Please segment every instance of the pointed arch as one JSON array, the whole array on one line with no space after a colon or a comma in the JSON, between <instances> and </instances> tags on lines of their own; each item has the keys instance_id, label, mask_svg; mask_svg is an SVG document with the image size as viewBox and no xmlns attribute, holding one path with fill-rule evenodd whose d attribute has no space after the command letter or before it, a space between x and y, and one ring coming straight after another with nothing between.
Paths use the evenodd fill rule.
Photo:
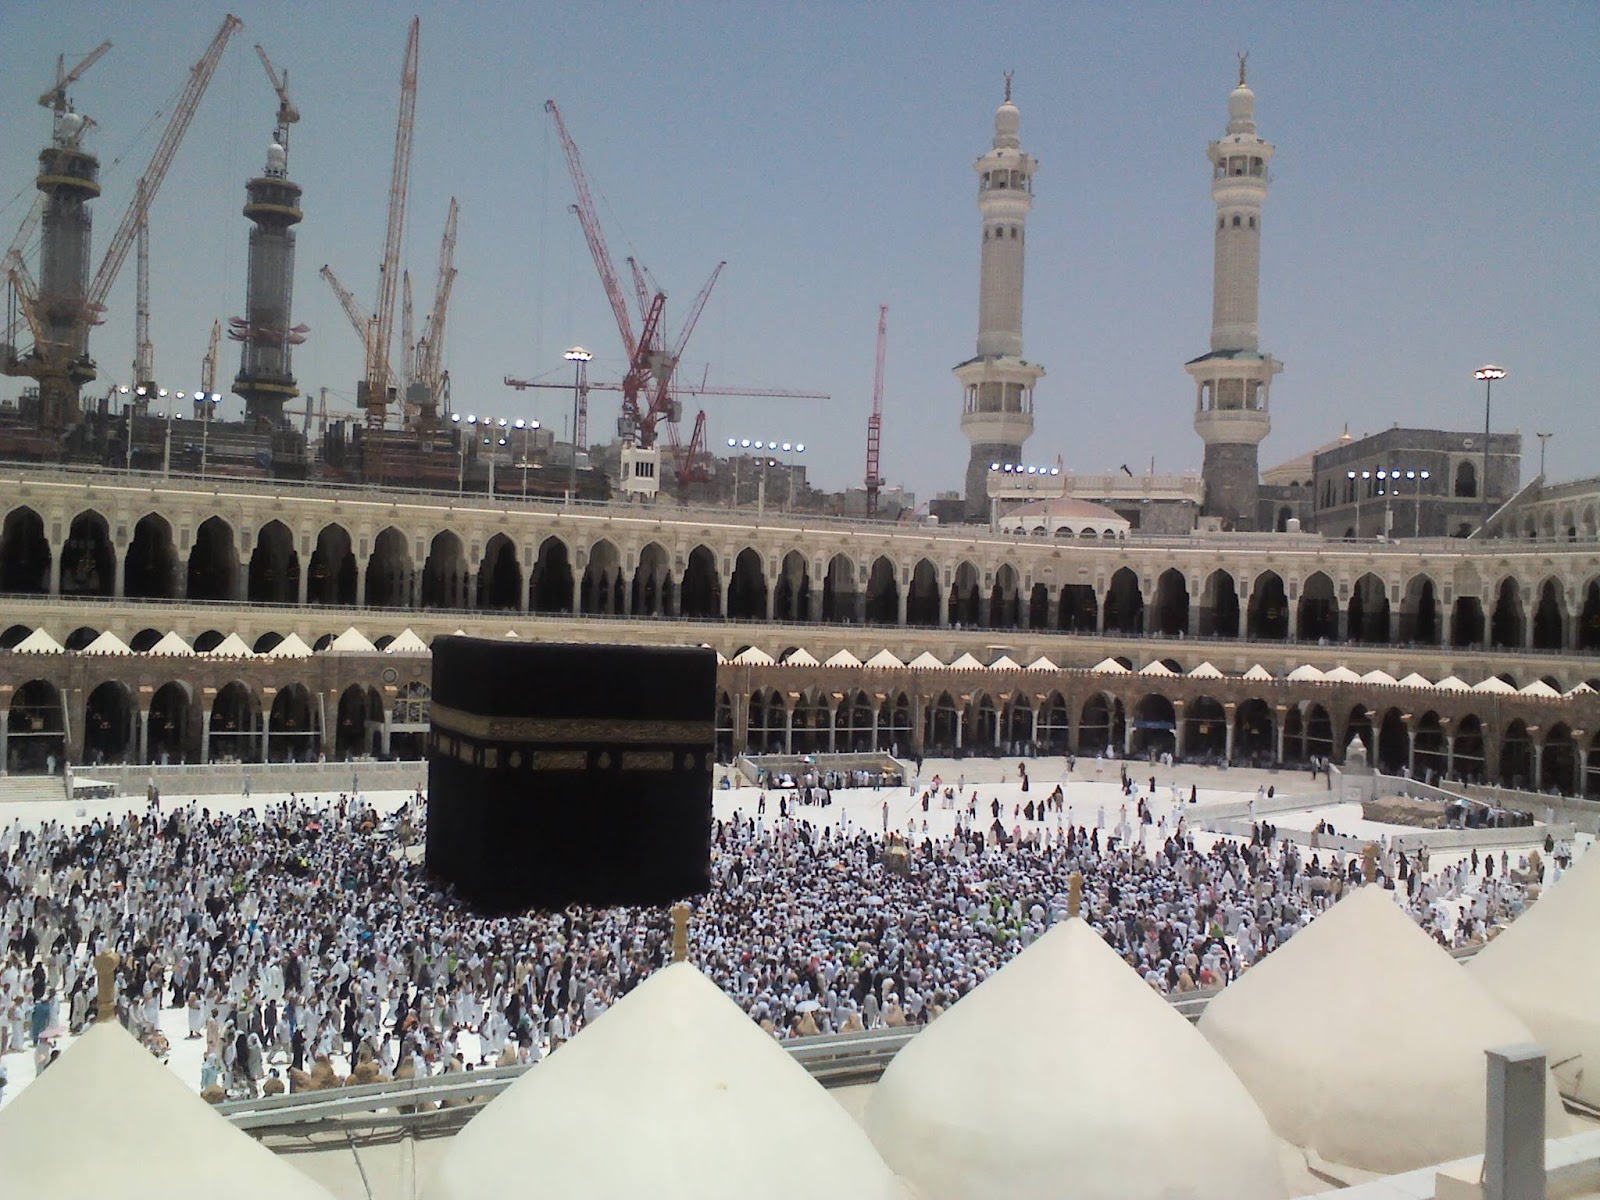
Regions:
<instances>
[{"instance_id":1,"label":"pointed arch","mask_svg":"<svg viewBox=\"0 0 1600 1200\"><path fill-rule=\"evenodd\" d=\"M41 516L30 507L22 506L8 512L0 532L0 591L15 594L46 594L50 591L53 558Z\"/></svg>"},{"instance_id":2,"label":"pointed arch","mask_svg":"<svg viewBox=\"0 0 1600 1200\"><path fill-rule=\"evenodd\" d=\"M1184 635L1189 632L1190 614L1190 603L1187 580L1183 572L1175 568L1168 568L1158 577L1150 618L1150 633L1170 637Z\"/></svg>"},{"instance_id":3,"label":"pointed arch","mask_svg":"<svg viewBox=\"0 0 1600 1200\"><path fill-rule=\"evenodd\" d=\"M824 622L837 623L855 623L858 619L858 610L860 604L856 565L850 557L839 552L829 559L823 582L822 618Z\"/></svg>"},{"instance_id":4,"label":"pointed arch","mask_svg":"<svg viewBox=\"0 0 1600 1200\"><path fill-rule=\"evenodd\" d=\"M969 561L963 561L956 568L947 601L947 624L963 628L977 628L981 622L981 599L979 590L980 574L976 566Z\"/></svg>"},{"instance_id":5,"label":"pointed arch","mask_svg":"<svg viewBox=\"0 0 1600 1200\"><path fill-rule=\"evenodd\" d=\"M339 523L329 523L320 530L307 568L306 599L308 604L327 606L354 606L358 600L357 592L359 573L351 537L348 531Z\"/></svg>"},{"instance_id":6,"label":"pointed arch","mask_svg":"<svg viewBox=\"0 0 1600 1200\"><path fill-rule=\"evenodd\" d=\"M366 572L364 602L367 607L407 608L412 606L416 580L416 572L406 534L390 525L380 531L374 541Z\"/></svg>"},{"instance_id":7,"label":"pointed arch","mask_svg":"<svg viewBox=\"0 0 1600 1200\"><path fill-rule=\"evenodd\" d=\"M686 561L680 587L681 602L680 611L682 616L693 618L716 618L721 616L722 588L717 567L717 555L708 547L700 543L691 550Z\"/></svg>"},{"instance_id":8,"label":"pointed arch","mask_svg":"<svg viewBox=\"0 0 1600 1200\"><path fill-rule=\"evenodd\" d=\"M869 571L865 599L865 618L867 623L877 625L897 625L899 621L899 609L900 593L897 567L886 555L875 558Z\"/></svg>"},{"instance_id":9,"label":"pointed arch","mask_svg":"<svg viewBox=\"0 0 1600 1200\"><path fill-rule=\"evenodd\" d=\"M1553 579L1545 579L1540 586L1531 629L1532 647L1539 650L1560 650L1566 645L1567 614L1564 593L1559 583Z\"/></svg>"},{"instance_id":10,"label":"pointed arch","mask_svg":"<svg viewBox=\"0 0 1600 1200\"><path fill-rule=\"evenodd\" d=\"M1347 608L1346 621L1349 641L1378 644L1388 644L1390 640L1390 604L1387 587L1377 575L1369 572L1359 576L1352 588Z\"/></svg>"},{"instance_id":11,"label":"pointed arch","mask_svg":"<svg viewBox=\"0 0 1600 1200\"><path fill-rule=\"evenodd\" d=\"M454 530L446 529L436 533L430 542L421 577L420 608L463 609L468 607L471 579L464 545L461 538Z\"/></svg>"},{"instance_id":12,"label":"pointed arch","mask_svg":"<svg viewBox=\"0 0 1600 1200\"><path fill-rule=\"evenodd\" d=\"M812 588L807 558L800 550L790 550L783 558L774 587L774 617L780 621L803 622L811 619L812 607Z\"/></svg>"},{"instance_id":13,"label":"pointed arch","mask_svg":"<svg viewBox=\"0 0 1600 1200\"><path fill-rule=\"evenodd\" d=\"M1338 641L1339 629L1337 598L1333 582L1326 572L1316 571L1301 584L1297 613L1298 638L1303 641Z\"/></svg>"},{"instance_id":14,"label":"pointed arch","mask_svg":"<svg viewBox=\"0 0 1600 1200\"><path fill-rule=\"evenodd\" d=\"M1138 636L1144 632L1145 606L1137 575L1130 568L1122 567L1114 573L1108 585L1103 606L1104 615L1103 628L1105 633Z\"/></svg>"},{"instance_id":15,"label":"pointed arch","mask_svg":"<svg viewBox=\"0 0 1600 1200\"><path fill-rule=\"evenodd\" d=\"M580 589L580 612L588 614L612 615L622 612L623 594L621 555L615 544L606 538L601 538L590 546Z\"/></svg>"},{"instance_id":16,"label":"pointed arch","mask_svg":"<svg viewBox=\"0 0 1600 1200\"><path fill-rule=\"evenodd\" d=\"M1289 635L1290 606L1282 577L1275 571L1267 570L1256 576L1252 582L1248 610L1248 637L1254 640L1286 640Z\"/></svg>"},{"instance_id":17,"label":"pointed arch","mask_svg":"<svg viewBox=\"0 0 1600 1200\"><path fill-rule=\"evenodd\" d=\"M66 544L62 547L60 589L61 595L112 596L115 587L116 555L111 543L109 523L98 511L88 510L77 515L71 523Z\"/></svg>"},{"instance_id":18,"label":"pointed arch","mask_svg":"<svg viewBox=\"0 0 1600 1200\"><path fill-rule=\"evenodd\" d=\"M1199 636L1237 639L1240 635L1241 610L1235 578L1230 571L1219 569L1211 572L1202 588L1199 618Z\"/></svg>"},{"instance_id":19,"label":"pointed arch","mask_svg":"<svg viewBox=\"0 0 1600 1200\"><path fill-rule=\"evenodd\" d=\"M907 625L923 627L937 627L943 623L942 603L938 569L933 562L926 558L920 558L913 569L907 597Z\"/></svg>"},{"instance_id":20,"label":"pointed arch","mask_svg":"<svg viewBox=\"0 0 1600 1200\"><path fill-rule=\"evenodd\" d=\"M767 615L769 592L764 563L760 552L752 547L746 547L735 557L733 571L728 584L726 612L730 620L764 620Z\"/></svg>"},{"instance_id":21,"label":"pointed arch","mask_svg":"<svg viewBox=\"0 0 1600 1200\"><path fill-rule=\"evenodd\" d=\"M257 532L255 547L249 562L247 596L252 603L292 604L297 602L299 593L300 562L295 549L293 536L287 526L279 520L271 520Z\"/></svg>"},{"instance_id":22,"label":"pointed arch","mask_svg":"<svg viewBox=\"0 0 1600 1200\"><path fill-rule=\"evenodd\" d=\"M505 532L497 532L487 540L477 574L477 607L481 609L509 611L521 610L526 592L516 543Z\"/></svg>"},{"instance_id":23,"label":"pointed arch","mask_svg":"<svg viewBox=\"0 0 1600 1200\"><path fill-rule=\"evenodd\" d=\"M1526 627L1520 586L1514 577L1508 576L1501 580L1496 590L1490 628L1490 646L1520 649L1525 645Z\"/></svg>"},{"instance_id":24,"label":"pointed arch","mask_svg":"<svg viewBox=\"0 0 1600 1200\"><path fill-rule=\"evenodd\" d=\"M529 583L530 607L536 613L569 613L573 611L574 580L569 546L559 537L551 534L541 542Z\"/></svg>"}]
</instances>

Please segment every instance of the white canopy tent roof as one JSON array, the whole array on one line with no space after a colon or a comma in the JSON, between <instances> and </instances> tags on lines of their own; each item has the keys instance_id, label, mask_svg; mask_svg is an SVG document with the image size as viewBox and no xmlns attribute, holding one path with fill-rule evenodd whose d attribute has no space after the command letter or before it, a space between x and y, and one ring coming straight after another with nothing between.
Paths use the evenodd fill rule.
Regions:
<instances>
[{"instance_id":1,"label":"white canopy tent roof","mask_svg":"<svg viewBox=\"0 0 1600 1200\"><path fill-rule=\"evenodd\" d=\"M1363 677L1341 663L1323 674L1323 681L1333 683L1359 683L1364 682Z\"/></svg>"},{"instance_id":2,"label":"white canopy tent roof","mask_svg":"<svg viewBox=\"0 0 1600 1200\"><path fill-rule=\"evenodd\" d=\"M422 654L431 653L429 645L408 626L385 647L385 652L393 654Z\"/></svg>"},{"instance_id":3,"label":"white canopy tent roof","mask_svg":"<svg viewBox=\"0 0 1600 1200\"><path fill-rule=\"evenodd\" d=\"M777 662L772 656L758 647L750 646L736 654L732 661L739 664L760 665L770 665Z\"/></svg>"},{"instance_id":4,"label":"white canopy tent roof","mask_svg":"<svg viewBox=\"0 0 1600 1200\"><path fill-rule=\"evenodd\" d=\"M1498 694L1516 694L1516 689L1509 684L1495 676L1491 676L1472 686L1470 690L1477 693Z\"/></svg>"},{"instance_id":5,"label":"white canopy tent roof","mask_svg":"<svg viewBox=\"0 0 1600 1200\"><path fill-rule=\"evenodd\" d=\"M1027 669L1034 671L1056 671L1060 670L1059 666L1046 656L1041 655L1028 665Z\"/></svg>"},{"instance_id":6,"label":"white canopy tent roof","mask_svg":"<svg viewBox=\"0 0 1600 1200\"><path fill-rule=\"evenodd\" d=\"M1267 1121L1246 1090L1204 1038L1111 949L1091 925L1075 917L1057 925L929 1025L891 1061L867 1103L864 1126L889 1165L923 1195L946 1200L1075 1196L1143 1200L1182 1196L1197 1200L1281 1200L1287 1192ZM1160 1150L1149 1151L1150 1130L1162 1130Z\"/></svg>"},{"instance_id":7,"label":"white canopy tent roof","mask_svg":"<svg viewBox=\"0 0 1600 1200\"><path fill-rule=\"evenodd\" d=\"M870 658L864 665L870 668L889 669L902 668L906 665L891 652L885 648Z\"/></svg>"},{"instance_id":8,"label":"white canopy tent roof","mask_svg":"<svg viewBox=\"0 0 1600 1200\"><path fill-rule=\"evenodd\" d=\"M1434 684L1430 681L1416 672L1412 672L1398 681L1399 686L1420 689L1434 689Z\"/></svg>"},{"instance_id":9,"label":"white canopy tent roof","mask_svg":"<svg viewBox=\"0 0 1600 1200\"><path fill-rule=\"evenodd\" d=\"M251 648L240 637L237 633L231 633L206 654L210 657L223 658L252 658L256 656Z\"/></svg>"},{"instance_id":10,"label":"white canopy tent roof","mask_svg":"<svg viewBox=\"0 0 1600 1200\"><path fill-rule=\"evenodd\" d=\"M82 649L81 653L93 655L128 655L132 652L129 646L109 630L101 633L95 639Z\"/></svg>"},{"instance_id":11,"label":"white canopy tent roof","mask_svg":"<svg viewBox=\"0 0 1600 1200\"><path fill-rule=\"evenodd\" d=\"M1272 673L1259 664L1255 664L1245 672L1243 678L1248 680L1257 681L1270 681L1274 679Z\"/></svg>"},{"instance_id":12,"label":"white canopy tent roof","mask_svg":"<svg viewBox=\"0 0 1600 1200\"><path fill-rule=\"evenodd\" d=\"M655 972L550 1057L513 1083L448 1142L421 1193L422 1200L498 1200L505 1197L650 1197L659 1200L813 1200L821 1193L833 1200L898 1200L903 1190L854 1119L782 1047L693 966L679 961ZM610 1152L574 1152L577 1147L604 1147Z\"/></svg>"},{"instance_id":13,"label":"white canopy tent roof","mask_svg":"<svg viewBox=\"0 0 1600 1200\"><path fill-rule=\"evenodd\" d=\"M374 653L377 647L361 631L352 626L336 637L327 648L327 653ZM510 632L507 637L516 637L515 632Z\"/></svg>"},{"instance_id":14,"label":"white canopy tent roof","mask_svg":"<svg viewBox=\"0 0 1600 1200\"><path fill-rule=\"evenodd\" d=\"M929 651L923 651L907 665L913 669L941 669L946 665Z\"/></svg>"},{"instance_id":15,"label":"white canopy tent roof","mask_svg":"<svg viewBox=\"0 0 1600 1200\"><path fill-rule=\"evenodd\" d=\"M1560 698L1561 694L1557 690L1541 680L1535 680L1517 690L1521 695L1545 698Z\"/></svg>"},{"instance_id":16,"label":"white canopy tent roof","mask_svg":"<svg viewBox=\"0 0 1600 1200\"><path fill-rule=\"evenodd\" d=\"M1158 659L1147 664L1139 670L1138 674L1142 676L1172 677L1177 674Z\"/></svg>"},{"instance_id":17,"label":"white canopy tent roof","mask_svg":"<svg viewBox=\"0 0 1600 1200\"><path fill-rule=\"evenodd\" d=\"M1469 691L1470 687L1463 681L1452 674L1436 682L1434 686L1437 690L1446 691Z\"/></svg>"},{"instance_id":18,"label":"white canopy tent roof","mask_svg":"<svg viewBox=\"0 0 1600 1200\"><path fill-rule=\"evenodd\" d=\"M1224 678L1224 673L1213 665L1209 660L1197 666L1188 673L1191 678Z\"/></svg>"},{"instance_id":19,"label":"white canopy tent roof","mask_svg":"<svg viewBox=\"0 0 1600 1200\"><path fill-rule=\"evenodd\" d=\"M1323 682L1327 676L1319 669L1309 664L1303 664L1290 672L1286 678L1291 682Z\"/></svg>"},{"instance_id":20,"label":"white canopy tent roof","mask_svg":"<svg viewBox=\"0 0 1600 1200\"><path fill-rule=\"evenodd\" d=\"M297 659L310 657L312 653L311 649L297 633L291 632L276 645L264 653L262 657L274 659Z\"/></svg>"},{"instance_id":21,"label":"white canopy tent roof","mask_svg":"<svg viewBox=\"0 0 1600 1200\"><path fill-rule=\"evenodd\" d=\"M990 670L1013 670L1022 669L1020 664L1013 659L1009 655L1003 654L988 666Z\"/></svg>"},{"instance_id":22,"label":"white canopy tent roof","mask_svg":"<svg viewBox=\"0 0 1600 1200\"><path fill-rule=\"evenodd\" d=\"M830 667L858 667L862 665L861 661L847 649L841 649L826 659L823 665Z\"/></svg>"},{"instance_id":23,"label":"white canopy tent roof","mask_svg":"<svg viewBox=\"0 0 1600 1200\"><path fill-rule=\"evenodd\" d=\"M0 1112L0 1163L4 1163L4 1193L9 1197L115 1197L119 1200L164 1200L168 1197L224 1195L239 1200L331 1200L330 1193L220 1116L116 1023L95 1024Z\"/></svg>"},{"instance_id":24,"label":"white canopy tent roof","mask_svg":"<svg viewBox=\"0 0 1600 1200\"><path fill-rule=\"evenodd\" d=\"M985 665L968 651L949 664L950 669L961 670L983 670Z\"/></svg>"},{"instance_id":25,"label":"white canopy tent roof","mask_svg":"<svg viewBox=\"0 0 1600 1200\"><path fill-rule=\"evenodd\" d=\"M819 665L819 661L809 651L802 647L795 650L785 657L783 661L788 665L809 666Z\"/></svg>"},{"instance_id":26,"label":"white canopy tent roof","mask_svg":"<svg viewBox=\"0 0 1600 1200\"><path fill-rule=\"evenodd\" d=\"M1130 673L1129 668L1114 659L1109 657L1102 660L1090 669L1091 673L1104 674L1125 674Z\"/></svg>"},{"instance_id":27,"label":"white canopy tent roof","mask_svg":"<svg viewBox=\"0 0 1600 1200\"><path fill-rule=\"evenodd\" d=\"M1366 672L1360 676L1360 682L1379 685L1390 686L1396 685L1398 681L1391 674L1375 668Z\"/></svg>"},{"instance_id":28,"label":"white canopy tent roof","mask_svg":"<svg viewBox=\"0 0 1600 1200\"><path fill-rule=\"evenodd\" d=\"M63 646L42 629L35 629L13 648L13 653L38 654L54 654L63 652Z\"/></svg>"},{"instance_id":29,"label":"white canopy tent roof","mask_svg":"<svg viewBox=\"0 0 1600 1200\"><path fill-rule=\"evenodd\" d=\"M195 652L190 644L174 631L169 631L158 640L146 653L159 656L193 656Z\"/></svg>"}]
</instances>

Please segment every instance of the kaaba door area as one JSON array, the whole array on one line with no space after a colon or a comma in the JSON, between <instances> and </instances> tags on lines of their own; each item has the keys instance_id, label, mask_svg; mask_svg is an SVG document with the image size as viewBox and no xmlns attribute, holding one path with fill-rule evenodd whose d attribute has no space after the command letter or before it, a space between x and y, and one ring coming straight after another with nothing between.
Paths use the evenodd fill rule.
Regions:
<instances>
[{"instance_id":1,"label":"kaaba door area","mask_svg":"<svg viewBox=\"0 0 1600 1200\"><path fill-rule=\"evenodd\" d=\"M434 640L426 859L428 871L476 907L493 911L590 905L655 905L707 890L709 883L716 660L712 649L545 644L446 636Z\"/></svg>"}]
</instances>

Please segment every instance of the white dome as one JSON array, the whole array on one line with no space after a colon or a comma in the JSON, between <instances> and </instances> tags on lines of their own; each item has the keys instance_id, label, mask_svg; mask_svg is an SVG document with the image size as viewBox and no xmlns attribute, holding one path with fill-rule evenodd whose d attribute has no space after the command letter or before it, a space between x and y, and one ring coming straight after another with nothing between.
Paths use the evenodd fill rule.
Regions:
<instances>
[{"instance_id":1,"label":"white dome","mask_svg":"<svg viewBox=\"0 0 1600 1200\"><path fill-rule=\"evenodd\" d=\"M1600 1013L1593 998L1600 993L1600 956L1594 952L1594 923L1600 911L1600 852L1591 849L1557 882L1543 891L1539 899L1471 960L1468 970L1478 981L1529 1027L1537 1041L1546 1048L1549 1063L1566 1063L1553 1069L1563 1091L1588 1105L1600 1107Z\"/></svg>"},{"instance_id":2,"label":"white dome","mask_svg":"<svg viewBox=\"0 0 1600 1200\"><path fill-rule=\"evenodd\" d=\"M928 1200L1023 1200L1070 1195L1076 1200L1139 1200L1181 1196L1195 1200L1263 1200L1287 1195L1269 1125L1243 1086L1203 1038L1080 918L1059 924L916 1036L893 1060L869 1099L864 1124L888 1163Z\"/></svg>"},{"instance_id":3,"label":"white dome","mask_svg":"<svg viewBox=\"0 0 1600 1200\"><path fill-rule=\"evenodd\" d=\"M488 1105L452 1140L422 1194L425 1200L513 1200L517 1197L582 1197L586 1200L703 1200L814 1200L821 1185L831 1200L894 1200L905 1193L857 1124L779 1045L692 966L678 962L656 973Z\"/></svg>"},{"instance_id":4,"label":"white dome","mask_svg":"<svg viewBox=\"0 0 1600 1200\"><path fill-rule=\"evenodd\" d=\"M95 1026L62 1053L61 1057L0 1112L0 1173L6 1196L47 1196L55 1200L166 1200L170 1197L224 1195L241 1200L332 1200L329 1193L228 1123L115 1023Z\"/></svg>"},{"instance_id":5,"label":"white dome","mask_svg":"<svg viewBox=\"0 0 1600 1200\"><path fill-rule=\"evenodd\" d=\"M1487 1049L1532 1041L1528 1028L1496 1001L1398 907L1392 892L1370 884L1352 892L1211 1001L1198 1025L1248 1087L1280 1137L1331 1162L1386 1175L1484 1152ZM1547 1136L1557 1136L1567 1125L1552 1083L1546 1093Z\"/></svg>"}]
</instances>

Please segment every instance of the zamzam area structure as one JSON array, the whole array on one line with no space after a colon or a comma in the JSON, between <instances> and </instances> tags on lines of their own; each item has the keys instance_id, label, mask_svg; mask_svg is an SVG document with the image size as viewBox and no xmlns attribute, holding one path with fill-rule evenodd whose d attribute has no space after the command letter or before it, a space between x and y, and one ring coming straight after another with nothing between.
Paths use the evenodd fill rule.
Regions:
<instances>
[{"instance_id":1,"label":"zamzam area structure","mask_svg":"<svg viewBox=\"0 0 1600 1200\"><path fill-rule=\"evenodd\" d=\"M77 324L16 367L43 381L30 402L0 422L13 462L0 471L0 771L42 771L55 764L420 756L431 694L427 639L459 630L490 636L713 646L728 660L717 671L720 752L831 750L1161 752L1265 762L1341 757L1355 736L1379 764L1600 795L1600 493L1589 485L1529 485L1470 539L1328 540L1314 533L1256 533L1268 495L1255 462L1277 363L1257 347L1259 244L1272 147L1258 137L1242 67L1224 136L1211 145L1216 255L1212 350L1187 366L1196 383L1196 426L1205 441L1204 508L1218 531L1151 538L1095 504L1061 504L1036 521L933 527L662 505L561 502L473 484L465 443L439 442L449 491L424 470L396 488L357 473L342 487L324 462L285 452L280 398L291 390L289 304L299 187L287 181L287 128L295 115L278 74L279 119L265 174L250 183L251 276L237 389L250 404L250 434L224 474L207 476L204 432L197 478L172 458L172 415L80 407L63 364L84 363ZM990 151L976 162L983 233L977 356L955 368L966 392L961 425L973 448L966 504L987 513L992 466L1021 459L1042 368L1022 358L1022 272L1035 163L1024 151L1008 83ZM1380 506L1392 532L1393 491L1358 491L1359 481L1393 474L1390 448L1349 443L1295 476L1310 514L1325 492L1330 519L1360 536ZM47 301L67 249L76 271L88 252L62 234L61 194L80 205L92 188L46 176ZM1459 504L1480 504L1461 481L1486 448L1457 440L1434 447L1423 477L1454 480ZM1408 483L1413 531L1453 529ZM62 106L48 159L75 150L82 128ZM48 303L34 318L48 335Z\"/></svg>"}]
</instances>

